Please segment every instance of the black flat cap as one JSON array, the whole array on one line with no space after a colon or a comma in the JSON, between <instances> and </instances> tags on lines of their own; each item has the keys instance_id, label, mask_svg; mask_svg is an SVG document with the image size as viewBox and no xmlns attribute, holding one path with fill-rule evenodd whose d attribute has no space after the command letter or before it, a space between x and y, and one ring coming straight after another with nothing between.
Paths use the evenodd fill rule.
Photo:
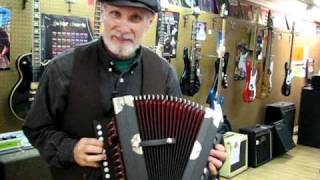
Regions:
<instances>
[{"instance_id":1,"label":"black flat cap","mask_svg":"<svg viewBox=\"0 0 320 180\"><path fill-rule=\"evenodd\" d=\"M100 2L107 2L105 3L117 6L123 6L138 7L146 9L154 13L160 11L160 5L159 0L100 0Z\"/></svg>"}]
</instances>

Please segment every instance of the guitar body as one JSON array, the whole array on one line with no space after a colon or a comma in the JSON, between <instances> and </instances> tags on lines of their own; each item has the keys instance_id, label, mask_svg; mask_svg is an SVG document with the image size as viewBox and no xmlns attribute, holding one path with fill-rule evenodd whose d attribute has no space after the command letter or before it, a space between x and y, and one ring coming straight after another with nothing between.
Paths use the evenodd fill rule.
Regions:
<instances>
[{"instance_id":1,"label":"guitar body","mask_svg":"<svg viewBox=\"0 0 320 180\"><path fill-rule=\"evenodd\" d=\"M193 96L199 91L200 87L200 80L197 74L197 70L193 71L192 72L191 63L188 52L188 48L184 48L183 54L184 66L185 66L184 69L183 75L181 76L180 83L181 90L183 94L189 96Z\"/></svg>"},{"instance_id":2,"label":"guitar body","mask_svg":"<svg viewBox=\"0 0 320 180\"><path fill-rule=\"evenodd\" d=\"M285 96L289 96L291 92L291 84L293 76L291 69L290 70L289 66L287 61L285 64L285 76L281 90L282 94Z\"/></svg>"},{"instance_id":3,"label":"guitar body","mask_svg":"<svg viewBox=\"0 0 320 180\"><path fill-rule=\"evenodd\" d=\"M9 106L14 115L19 119L22 120L26 117L27 113L30 108L31 103L30 98L30 88L32 80L32 53L28 53L23 55L19 56L16 62L16 67L18 71L19 75L19 79L18 80L15 84L10 93L9 100Z\"/></svg>"},{"instance_id":4,"label":"guitar body","mask_svg":"<svg viewBox=\"0 0 320 180\"><path fill-rule=\"evenodd\" d=\"M246 102L252 102L252 97L254 96L254 92L250 86L252 81L251 82L252 69L251 67L252 65L250 60L247 60L246 63L246 78L245 87L242 92L243 97L243 101Z\"/></svg>"}]
</instances>

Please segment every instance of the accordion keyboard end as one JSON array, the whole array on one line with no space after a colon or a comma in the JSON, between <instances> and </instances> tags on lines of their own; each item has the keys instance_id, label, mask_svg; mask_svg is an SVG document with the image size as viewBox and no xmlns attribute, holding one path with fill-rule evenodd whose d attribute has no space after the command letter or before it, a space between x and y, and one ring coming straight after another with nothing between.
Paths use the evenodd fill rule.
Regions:
<instances>
[{"instance_id":1,"label":"accordion keyboard end","mask_svg":"<svg viewBox=\"0 0 320 180\"><path fill-rule=\"evenodd\" d=\"M133 104L134 98L134 97L130 95L126 96L113 98L113 100L114 110L115 114L119 114L123 109L123 108L126 104L126 106L134 107L134 102Z\"/></svg>"},{"instance_id":2,"label":"accordion keyboard end","mask_svg":"<svg viewBox=\"0 0 320 180\"><path fill-rule=\"evenodd\" d=\"M222 122L223 124L223 113L220 105L218 104L217 103L214 110L210 108L205 108L205 118L212 118L213 125L217 128L219 127Z\"/></svg>"}]
</instances>

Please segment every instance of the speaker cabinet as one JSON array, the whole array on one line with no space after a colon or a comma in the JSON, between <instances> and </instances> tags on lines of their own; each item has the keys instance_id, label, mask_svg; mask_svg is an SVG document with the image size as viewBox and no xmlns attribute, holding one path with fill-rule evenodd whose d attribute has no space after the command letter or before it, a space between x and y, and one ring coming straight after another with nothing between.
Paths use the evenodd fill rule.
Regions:
<instances>
[{"instance_id":1,"label":"speaker cabinet","mask_svg":"<svg viewBox=\"0 0 320 180\"><path fill-rule=\"evenodd\" d=\"M272 123L273 129L273 156L275 157L284 154L290 150L295 147L295 145L290 134L284 121L285 120L279 120L279 121Z\"/></svg>"},{"instance_id":2,"label":"speaker cabinet","mask_svg":"<svg viewBox=\"0 0 320 180\"><path fill-rule=\"evenodd\" d=\"M255 125L257 126L243 128L239 129L239 132L243 134L247 134L248 136L248 165L251 167L257 167L271 160L272 158L272 126L266 125Z\"/></svg>"},{"instance_id":3,"label":"speaker cabinet","mask_svg":"<svg viewBox=\"0 0 320 180\"><path fill-rule=\"evenodd\" d=\"M3 180L52 180L50 171L48 166L46 162L41 158L40 157L38 151L35 149L28 149L30 150L25 150L11 153L3 154L0 157L0 179Z\"/></svg>"},{"instance_id":4,"label":"speaker cabinet","mask_svg":"<svg viewBox=\"0 0 320 180\"><path fill-rule=\"evenodd\" d=\"M306 87L302 89L302 91L300 105L299 121L298 140L298 144L300 144L315 147L320 148L320 132L319 134L320 128L320 90L316 90L310 87Z\"/></svg>"},{"instance_id":5,"label":"speaker cabinet","mask_svg":"<svg viewBox=\"0 0 320 180\"><path fill-rule=\"evenodd\" d=\"M227 177L225 178L230 178L244 171L248 168L248 155L247 157L248 151L248 139L247 135L242 134L233 132L228 132L223 135L224 146L226 147L227 157L224 163L219 172L220 172L220 176Z\"/></svg>"},{"instance_id":6,"label":"speaker cabinet","mask_svg":"<svg viewBox=\"0 0 320 180\"><path fill-rule=\"evenodd\" d=\"M290 102L285 102L281 101L283 102L278 102L266 105L265 121L264 124L270 124L277 121L282 120L284 120L284 122L286 125L292 138L294 125L295 113L296 109L294 103Z\"/></svg>"}]
</instances>

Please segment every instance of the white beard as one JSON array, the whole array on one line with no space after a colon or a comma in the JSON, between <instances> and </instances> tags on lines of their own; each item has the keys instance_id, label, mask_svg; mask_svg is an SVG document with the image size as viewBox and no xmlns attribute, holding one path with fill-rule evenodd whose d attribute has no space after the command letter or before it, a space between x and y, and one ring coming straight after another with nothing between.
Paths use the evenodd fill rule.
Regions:
<instances>
[{"instance_id":1,"label":"white beard","mask_svg":"<svg viewBox=\"0 0 320 180\"><path fill-rule=\"evenodd\" d=\"M107 38L106 37L105 43L109 51L120 58L126 59L134 56L136 51L139 47L139 44L125 45L120 45L113 43ZM120 38L126 39L134 41L134 39L133 35L122 35L116 32L113 32L112 35L114 35Z\"/></svg>"}]
</instances>

